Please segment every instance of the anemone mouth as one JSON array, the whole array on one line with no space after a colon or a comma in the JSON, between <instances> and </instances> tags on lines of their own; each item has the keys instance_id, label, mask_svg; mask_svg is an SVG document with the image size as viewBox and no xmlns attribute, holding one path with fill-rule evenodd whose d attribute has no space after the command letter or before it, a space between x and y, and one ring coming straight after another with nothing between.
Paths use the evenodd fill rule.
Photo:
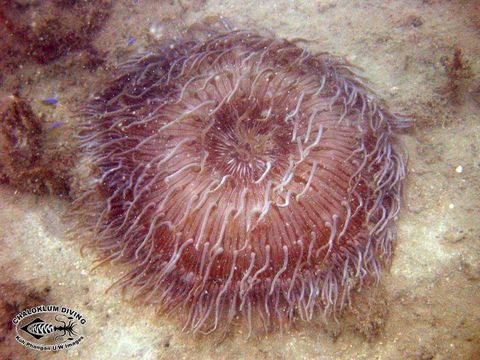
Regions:
<instances>
[{"instance_id":1,"label":"anemone mouth","mask_svg":"<svg viewBox=\"0 0 480 360\"><path fill-rule=\"evenodd\" d=\"M121 282L145 303L157 303L166 311L184 308L186 330L208 332L227 326L238 314L252 327L253 317L267 329L296 318L310 320L316 308L326 311L343 307L353 283L369 278L378 279L382 262L389 260L394 239L393 219L399 211L402 181L405 174L404 162L393 144L392 130L401 120L382 108L344 63L325 54L313 55L288 41L241 31L218 35L203 42L185 41L133 59L120 68L117 76L106 89L90 102L84 112L86 120L79 136L84 154L94 164L97 188L86 192L77 202L83 205L90 203L86 199L95 197L88 209L92 219L87 220L97 239L90 243L107 259L133 264L133 269Z\"/></svg>"}]
</instances>

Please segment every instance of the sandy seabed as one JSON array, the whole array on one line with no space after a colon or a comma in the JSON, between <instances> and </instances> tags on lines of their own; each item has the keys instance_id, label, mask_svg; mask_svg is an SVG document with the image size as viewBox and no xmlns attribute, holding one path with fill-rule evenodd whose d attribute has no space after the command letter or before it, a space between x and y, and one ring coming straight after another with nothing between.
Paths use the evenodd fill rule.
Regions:
<instances>
[{"instance_id":1,"label":"sandy seabed","mask_svg":"<svg viewBox=\"0 0 480 360\"><path fill-rule=\"evenodd\" d=\"M28 62L3 78L0 91L7 93L17 90L32 102L33 111L44 114L49 122L62 121L73 129L76 121L67 110L81 103L111 66L164 35L182 17L182 24L191 24L208 17L225 17L239 27L271 32L281 37L307 39L306 47L313 51L326 51L345 58L363 69L361 74L371 81L374 89L393 111L411 115L416 126L399 136L409 155L409 173L406 183L405 202L398 220L398 241L392 265L384 274L381 284L360 299L339 324L314 321L285 332L246 339L239 328L220 343L211 338L182 333L177 322L154 314L156 309L134 307L113 290L105 295L105 290L123 273L115 267L103 267L91 272L94 253L81 257L79 244L67 240L65 223L62 219L68 204L63 199L25 194L5 185L0 187L0 358L5 359L282 359L480 359L480 3L476 1L416 0L394 1L371 0L275 1L115 1L103 25L90 43L105 60L96 70L76 66L83 50L69 53L47 64ZM80 312L89 320L84 329L85 340L78 346L64 352L46 353L25 349L15 341L15 331L9 325L12 308L42 302L65 305ZM467 75L455 77L451 69L456 49L460 49ZM60 100L57 107L46 107L39 102L54 95ZM68 143L68 136L57 135L63 142Z\"/></svg>"}]
</instances>

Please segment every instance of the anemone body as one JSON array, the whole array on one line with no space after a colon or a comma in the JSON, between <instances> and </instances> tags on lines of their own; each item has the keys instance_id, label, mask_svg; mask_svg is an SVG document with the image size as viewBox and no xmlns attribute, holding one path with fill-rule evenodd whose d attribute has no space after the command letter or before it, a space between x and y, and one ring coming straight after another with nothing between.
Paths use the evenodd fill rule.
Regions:
<instances>
[{"instance_id":1,"label":"anemone body","mask_svg":"<svg viewBox=\"0 0 480 360\"><path fill-rule=\"evenodd\" d=\"M316 311L328 312L344 307L352 288L367 279L379 280L382 266L391 258L395 236L394 219L400 208L401 187L405 172L404 162L394 142L393 130L401 124L401 119L389 113L344 62L325 53L313 54L288 41L244 31L222 33L204 40L181 40L134 58L121 66L106 88L90 101L83 113L84 121L79 133L83 155L92 165L89 186L76 202L83 208L84 220L93 234L91 244L105 259L130 264L130 270L120 283L140 302L157 304L162 311L183 313L186 329L208 333L227 326L238 317L252 329L257 323L269 330L298 319L311 320Z\"/></svg>"}]
</instances>

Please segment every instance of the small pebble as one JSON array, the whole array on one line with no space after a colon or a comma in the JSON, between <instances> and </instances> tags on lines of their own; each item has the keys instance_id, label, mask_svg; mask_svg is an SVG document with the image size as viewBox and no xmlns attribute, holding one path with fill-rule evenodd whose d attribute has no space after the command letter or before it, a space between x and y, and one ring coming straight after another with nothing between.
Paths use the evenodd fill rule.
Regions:
<instances>
[{"instance_id":1,"label":"small pebble","mask_svg":"<svg viewBox=\"0 0 480 360\"><path fill-rule=\"evenodd\" d=\"M463 229L455 228L451 229L450 229L445 232L444 239L448 242L452 243L456 243L461 241L466 238L466 234Z\"/></svg>"},{"instance_id":2,"label":"small pebble","mask_svg":"<svg viewBox=\"0 0 480 360\"><path fill-rule=\"evenodd\" d=\"M61 121L57 121L59 122L56 122L50 126L49 131L53 130L57 128L63 124L63 122Z\"/></svg>"},{"instance_id":3,"label":"small pebble","mask_svg":"<svg viewBox=\"0 0 480 360\"><path fill-rule=\"evenodd\" d=\"M462 173L463 171L463 166L460 165L454 170L458 173Z\"/></svg>"},{"instance_id":4,"label":"small pebble","mask_svg":"<svg viewBox=\"0 0 480 360\"><path fill-rule=\"evenodd\" d=\"M45 105L56 105L58 103L58 99L54 98L49 98L42 100L42 103Z\"/></svg>"},{"instance_id":5,"label":"small pebble","mask_svg":"<svg viewBox=\"0 0 480 360\"><path fill-rule=\"evenodd\" d=\"M149 31L149 32L154 38L159 39L161 38L163 34L163 30L162 26L153 24L153 25L150 26Z\"/></svg>"}]
</instances>

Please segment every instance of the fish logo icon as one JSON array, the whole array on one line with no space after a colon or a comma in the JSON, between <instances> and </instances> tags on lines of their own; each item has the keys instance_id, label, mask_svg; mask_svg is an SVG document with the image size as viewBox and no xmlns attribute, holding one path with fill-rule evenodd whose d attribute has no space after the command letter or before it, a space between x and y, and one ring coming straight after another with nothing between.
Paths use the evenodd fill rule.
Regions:
<instances>
[{"instance_id":1,"label":"fish logo icon","mask_svg":"<svg viewBox=\"0 0 480 360\"><path fill-rule=\"evenodd\" d=\"M69 321L67 325L67 321L60 320L60 315L55 316L55 320L63 325L56 325L46 322L40 318L36 318L29 323L22 327L21 329L36 339L40 339L47 335L49 335L60 332L62 333L56 336L55 335L55 339L59 339L68 335L67 340L73 340L72 336L76 335L74 328L77 324L75 321ZM71 320L74 318L64 316L67 320Z\"/></svg>"}]
</instances>

